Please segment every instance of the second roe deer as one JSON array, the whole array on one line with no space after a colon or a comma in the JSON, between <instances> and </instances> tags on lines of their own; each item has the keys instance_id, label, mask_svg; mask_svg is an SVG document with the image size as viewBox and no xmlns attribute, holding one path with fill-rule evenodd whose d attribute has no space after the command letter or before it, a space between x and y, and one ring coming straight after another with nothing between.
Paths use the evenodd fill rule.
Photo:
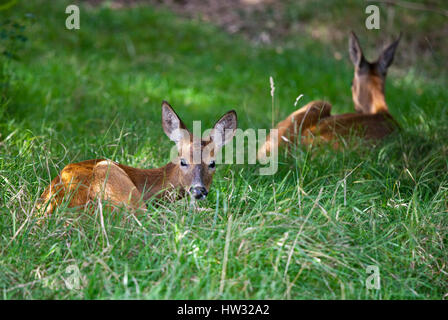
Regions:
<instances>
[{"instance_id":1,"label":"second roe deer","mask_svg":"<svg viewBox=\"0 0 448 320\"><path fill-rule=\"evenodd\" d=\"M373 141L382 139L396 129L398 125L389 112L385 99L385 83L388 67L392 64L395 52L402 35L384 50L375 62L368 62L364 56L357 37L352 31L349 41L349 48L350 58L354 65L354 77L352 83L352 96L357 113L351 113L331 116L331 104L323 101L313 101L290 115L276 126L278 130L275 136L268 135L265 143L258 149L258 159L264 158L274 148L296 142L300 135L300 143L309 144L320 141L331 142L337 147L339 137L347 137L351 134Z\"/></svg>"},{"instance_id":2,"label":"second roe deer","mask_svg":"<svg viewBox=\"0 0 448 320\"><path fill-rule=\"evenodd\" d=\"M90 160L69 164L52 180L41 196L40 208L45 208L45 214L50 213L66 199L69 207L81 207L98 198L110 201L114 205L125 205L135 210L146 208L145 201L152 197L167 197L169 192L176 189L181 197L188 193L195 199L202 199L207 196L215 169L215 158L216 151L233 138L237 125L237 117L235 111L229 111L217 121L208 138L204 139L193 137L181 120L169 104L164 101L162 105L162 122L164 131L171 141L176 143L179 156L163 167L154 169L140 169L131 167L108 160L102 159Z\"/></svg>"}]
</instances>

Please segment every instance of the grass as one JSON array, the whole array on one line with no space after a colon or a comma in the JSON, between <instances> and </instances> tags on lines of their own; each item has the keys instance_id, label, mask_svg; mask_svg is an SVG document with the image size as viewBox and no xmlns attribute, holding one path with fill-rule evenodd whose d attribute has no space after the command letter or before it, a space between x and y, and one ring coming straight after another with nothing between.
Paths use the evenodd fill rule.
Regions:
<instances>
[{"instance_id":1,"label":"grass","mask_svg":"<svg viewBox=\"0 0 448 320\"><path fill-rule=\"evenodd\" d=\"M28 39L19 52L20 60L2 59L2 101L0 115L0 288L3 299L112 299L121 298L178 299L441 299L447 295L448 173L446 77L423 77L417 68L392 69L387 84L387 100L392 113L404 130L375 148L359 147L338 152L324 146L311 150L299 147L291 158L281 157L279 170L275 176L257 176L257 165L219 165L209 196L197 211L187 200L150 207L148 214L137 218L125 212L113 215L97 209L93 215L63 208L40 225L31 214L35 201L48 183L67 163L103 157L137 167L156 167L168 162L171 144L161 129L160 104L167 99L190 127L193 120L202 120L203 128L209 128L228 109L237 110L240 128L269 128L271 123L270 75L274 77L276 121L293 111L295 98L303 92L302 104L317 99L332 101L334 113L351 112L352 106L349 85L353 71L347 57L339 62L326 47L305 38L294 47L283 48L253 47L237 36L228 36L212 26L179 18L167 11L145 7L117 10L104 6L94 8L81 6L81 30L65 30L64 2L34 1L1 13L11 18L28 20L25 34ZM381 290L366 290L366 268L371 265L380 267ZM69 266L76 266L81 274L80 289L71 291L63 282L73 275ZM32 13L33 18L24 18L26 13Z\"/></svg>"}]
</instances>

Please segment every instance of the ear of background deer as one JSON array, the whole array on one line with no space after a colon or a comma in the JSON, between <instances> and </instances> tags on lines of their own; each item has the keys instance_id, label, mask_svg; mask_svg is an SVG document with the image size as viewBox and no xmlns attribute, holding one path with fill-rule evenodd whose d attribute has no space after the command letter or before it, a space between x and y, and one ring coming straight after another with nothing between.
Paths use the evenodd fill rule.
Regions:
<instances>
[{"instance_id":1,"label":"ear of background deer","mask_svg":"<svg viewBox=\"0 0 448 320\"><path fill-rule=\"evenodd\" d=\"M218 120L214 126L213 130L211 132L210 137L213 142L217 148L220 148L227 143L232 139L235 133L237 126L237 117L236 112L233 110L227 113Z\"/></svg>"},{"instance_id":2,"label":"ear of background deer","mask_svg":"<svg viewBox=\"0 0 448 320\"><path fill-rule=\"evenodd\" d=\"M162 106L162 123L163 129L166 134L170 140L174 141L175 143L179 143L185 136L185 135L189 134L186 127L179 117L175 112L168 102L163 101Z\"/></svg>"},{"instance_id":3,"label":"ear of background deer","mask_svg":"<svg viewBox=\"0 0 448 320\"><path fill-rule=\"evenodd\" d=\"M365 61L361 47L358 39L355 33L351 32L349 40L349 51L351 60L356 67L361 67L364 61Z\"/></svg>"},{"instance_id":4,"label":"ear of background deer","mask_svg":"<svg viewBox=\"0 0 448 320\"><path fill-rule=\"evenodd\" d=\"M385 74L387 71L388 67L392 64L394 57L396 49L400 41L401 37L401 32L397 40L390 45L383 51L378 60L378 68L381 73Z\"/></svg>"}]
</instances>

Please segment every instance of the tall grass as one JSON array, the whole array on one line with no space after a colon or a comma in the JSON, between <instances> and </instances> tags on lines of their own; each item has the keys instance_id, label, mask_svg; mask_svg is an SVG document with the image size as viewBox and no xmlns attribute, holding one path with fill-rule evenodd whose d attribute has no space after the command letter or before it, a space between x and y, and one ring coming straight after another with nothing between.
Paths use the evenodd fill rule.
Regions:
<instances>
[{"instance_id":1,"label":"tall grass","mask_svg":"<svg viewBox=\"0 0 448 320\"><path fill-rule=\"evenodd\" d=\"M112 213L98 205L92 215L63 206L42 224L33 215L34 204L51 178L69 162L104 157L136 167L156 167L168 162L170 143L161 130L160 102L167 98L187 124L199 119L209 128L218 116L232 107L238 111L240 128L270 128L272 106L269 88L269 75L275 78L275 105L279 119L293 111L297 91L305 94L300 103L324 98L332 102L335 113L352 111L349 83L352 73L351 64L333 59L316 44L278 50L252 47L239 38L225 35L213 27L181 19L167 12L146 7L116 10L106 7L81 7L81 30L72 32L64 28L64 2L34 1L4 13L16 18L30 12L36 17L27 32L29 40L20 54L20 60L5 64L9 84L0 123L0 289L3 298L52 299L168 298L363 299L441 299L447 295L447 258L448 208L446 79L431 81L410 70L402 70L403 77L392 72L387 84L387 98L390 109L404 129L374 148L360 146L338 152L324 146L312 149L298 147L289 158L281 154L279 170L275 176L258 176L258 167L247 165L222 165L218 169L208 198L195 207L186 199L157 206L151 203L146 215L136 217L126 212ZM366 266L379 266L382 289L366 289ZM66 284L73 274L71 265L80 270L80 289L69 289Z\"/></svg>"}]
</instances>

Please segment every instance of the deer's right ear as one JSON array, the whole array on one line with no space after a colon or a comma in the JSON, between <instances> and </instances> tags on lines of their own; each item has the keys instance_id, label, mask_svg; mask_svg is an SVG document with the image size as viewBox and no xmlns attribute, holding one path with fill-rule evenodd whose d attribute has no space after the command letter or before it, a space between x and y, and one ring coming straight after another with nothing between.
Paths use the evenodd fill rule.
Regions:
<instances>
[{"instance_id":1,"label":"deer's right ear","mask_svg":"<svg viewBox=\"0 0 448 320\"><path fill-rule=\"evenodd\" d=\"M183 139L188 132L185 126L168 102L163 101L162 106L162 123L163 129L165 133L169 138L169 139L173 141L177 144Z\"/></svg>"},{"instance_id":2,"label":"deer's right ear","mask_svg":"<svg viewBox=\"0 0 448 320\"><path fill-rule=\"evenodd\" d=\"M352 62L355 66L356 67L360 68L365 59L364 58L362 50L358 39L355 33L353 31L350 33L349 44L349 50L350 58Z\"/></svg>"}]
</instances>

